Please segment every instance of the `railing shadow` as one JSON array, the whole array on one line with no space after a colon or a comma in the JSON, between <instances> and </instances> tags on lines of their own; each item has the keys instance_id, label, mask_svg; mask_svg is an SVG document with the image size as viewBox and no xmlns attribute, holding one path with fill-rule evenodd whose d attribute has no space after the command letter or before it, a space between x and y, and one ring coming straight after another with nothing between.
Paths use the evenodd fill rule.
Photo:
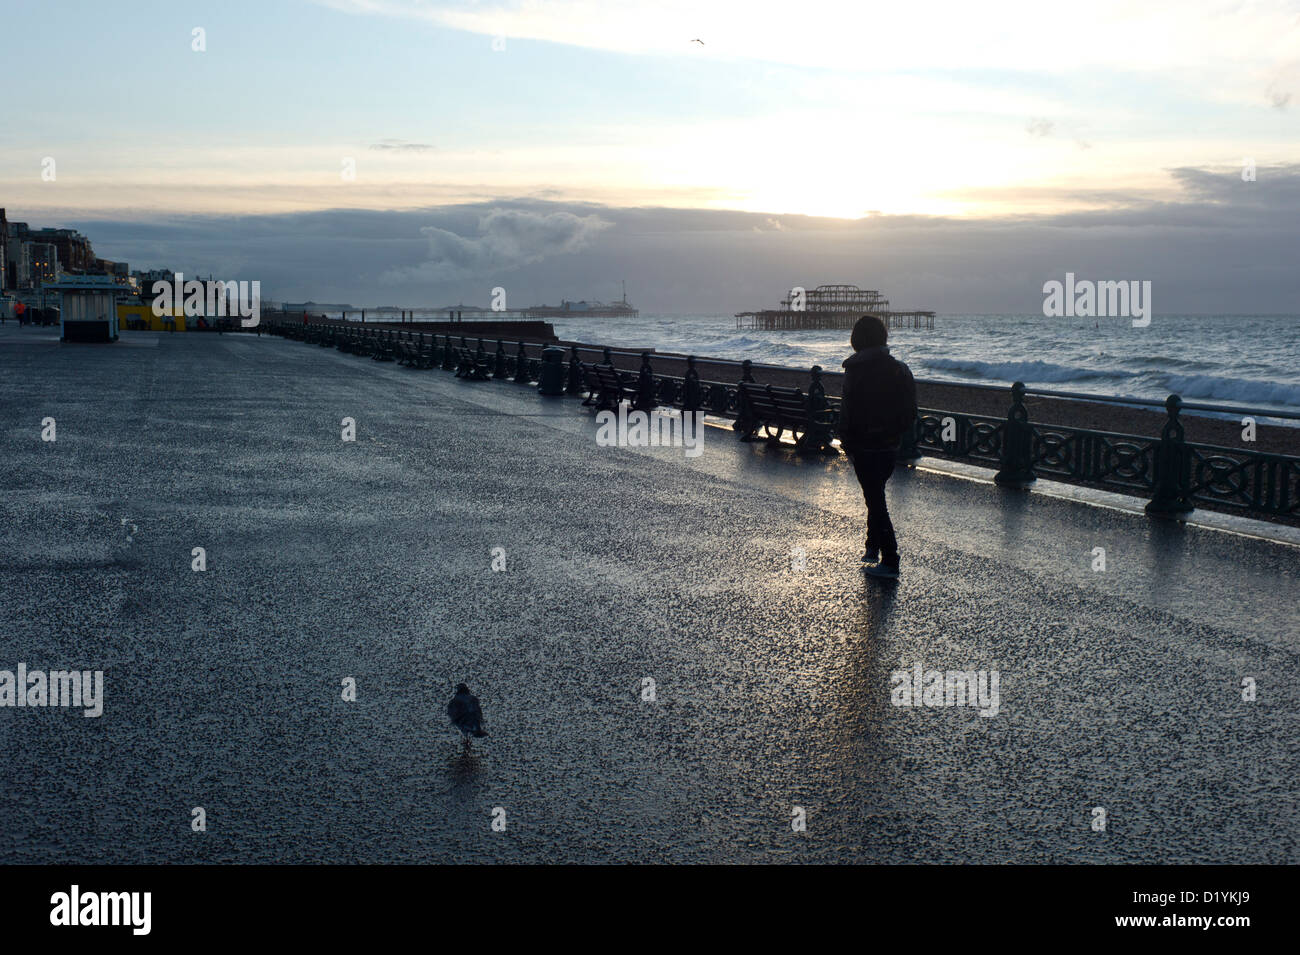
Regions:
<instances>
[{"instance_id":1,"label":"railing shadow","mask_svg":"<svg viewBox=\"0 0 1300 955\"><path fill-rule=\"evenodd\" d=\"M834 752L856 772L860 772L863 764L878 766L880 771L870 775L884 788L893 776L887 769L896 754L885 742L886 736L880 731L890 716L890 674L899 662L893 656L891 634L897 598L897 588L877 584L864 578L861 597L853 614L856 625L841 651L844 662L840 678L832 688Z\"/></svg>"}]
</instances>

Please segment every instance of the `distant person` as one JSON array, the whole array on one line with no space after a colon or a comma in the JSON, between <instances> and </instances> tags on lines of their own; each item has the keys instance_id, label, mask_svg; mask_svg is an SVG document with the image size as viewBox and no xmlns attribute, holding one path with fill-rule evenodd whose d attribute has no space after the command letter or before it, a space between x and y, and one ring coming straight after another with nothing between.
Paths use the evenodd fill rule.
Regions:
<instances>
[{"instance_id":1,"label":"distant person","mask_svg":"<svg viewBox=\"0 0 1300 955\"><path fill-rule=\"evenodd\" d=\"M862 488L868 512L866 546L862 559L867 574L882 579L898 579L900 570L900 560L895 532L888 513L885 486L893 471L902 436L913 424L917 411L915 384L908 366L892 357L886 344L889 331L882 320L874 315L865 315L857 321L850 336L854 353L843 362L844 373L839 428L840 444L849 455Z\"/></svg>"},{"instance_id":2,"label":"distant person","mask_svg":"<svg viewBox=\"0 0 1300 955\"><path fill-rule=\"evenodd\" d=\"M25 324L25 315L26 307L23 302L20 301L16 303L14 310L20 327Z\"/></svg>"}]
</instances>

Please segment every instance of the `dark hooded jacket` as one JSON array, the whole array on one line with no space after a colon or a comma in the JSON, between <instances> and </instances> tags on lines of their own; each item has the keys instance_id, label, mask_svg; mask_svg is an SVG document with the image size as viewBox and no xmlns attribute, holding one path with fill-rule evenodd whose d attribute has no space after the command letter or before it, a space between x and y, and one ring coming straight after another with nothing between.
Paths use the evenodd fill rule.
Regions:
<instances>
[{"instance_id":1,"label":"dark hooded jacket","mask_svg":"<svg viewBox=\"0 0 1300 955\"><path fill-rule=\"evenodd\" d=\"M838 429L841 444L847 452L897 448L903 435L913 423L917 413L916 395L914 379L907 365L892 357L887 346L865 348L856 352L843 362L842 401Z\"/></svg>"}]
</instances>

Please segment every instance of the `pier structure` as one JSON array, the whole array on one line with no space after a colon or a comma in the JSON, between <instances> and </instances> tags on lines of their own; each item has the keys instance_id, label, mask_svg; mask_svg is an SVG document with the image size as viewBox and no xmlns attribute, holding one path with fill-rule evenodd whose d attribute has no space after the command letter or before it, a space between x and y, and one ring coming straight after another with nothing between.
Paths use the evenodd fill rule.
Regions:
<instances>
[{"instance_id":1,"label":"pier structure","mask_svg":"<svg viewBox=\"0 0 1300 955\"><path fill-rule=\"evenodd\" d=\"M505 308L504 300L488 307L459 304L439 307L419 307L383 306L360 309L350 305L318 305L314 302L283 305L284 313L329 316L347 320L350 313L353 320L368 321L368 314L371 321L396 321L402 323L441 321L456 322L467 321L534 321L555 318L637 318L640 312L627 300L625 285L620 300L613 302L562 300L560 306L532 305L521 308Z\"/></svg>"},{"instance_id":2,"label":"pier structure","mask_svg":"<svg viewBox=\"0 0 1300 955\"><path fill-rule=\"evenodd\" d=\"M795 287L781 302L781 308L737 313L737 329L760 330L848 329L864 314L875 314L891 328L934 329L935 312L926 310L901 310L891 308L889 300L879 291L859 288L854 285L822 285L808 291Z\"/></svg>"},{"instance_id":3,"label":"pier structure","mask_svg":"<svg viewBox=\"0 0 1300 955\"><path fill-rule=\"evenodd\" d=\"M585 310L545 306L497 309L459 304L446 307L424 307L406 308L395 306L360 308L350 307L346 310L321 308L305 310L309 316L336 317L343 320L365 322L425 323L434 322L529 321L559 317L616 317L601 310ZM286 314L302 314L303 308L284 308ZM636 317L637 312L633 310L629 313L618 313L617 317ZM566 305L583 304L565 302Z\"/></svg>"}]
</instances>

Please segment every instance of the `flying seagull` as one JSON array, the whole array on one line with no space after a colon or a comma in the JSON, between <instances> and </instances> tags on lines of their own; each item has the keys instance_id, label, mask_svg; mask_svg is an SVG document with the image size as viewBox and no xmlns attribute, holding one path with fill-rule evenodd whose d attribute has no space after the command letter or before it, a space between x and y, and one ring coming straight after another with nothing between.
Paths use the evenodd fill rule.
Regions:
<instances>
[{"instance_id":1,"label":"flying seagull","mask_svg":"<svg viewBox=\"0 0 1300 955\"><path fill-rule=\"evenodd\" d=\"M447 709L449 720L462 735L467 748L470 743L470 737L483 737L489 735L482 727L482 712L478 698L471 694L466 684L461 683L456 686L455 695L449 703Z\"/></svg>"},{"instance_id":2,"label":"flying seagull","mask_svg":"<svg viewBox=\"0 0 1300 955\"><path fill-rule=\"evenodd\" d=\"M701 45L705 45L703 40L701 39L696 38L691 41L693 43L697 43Z\"/></svg>"}]
</instances>

